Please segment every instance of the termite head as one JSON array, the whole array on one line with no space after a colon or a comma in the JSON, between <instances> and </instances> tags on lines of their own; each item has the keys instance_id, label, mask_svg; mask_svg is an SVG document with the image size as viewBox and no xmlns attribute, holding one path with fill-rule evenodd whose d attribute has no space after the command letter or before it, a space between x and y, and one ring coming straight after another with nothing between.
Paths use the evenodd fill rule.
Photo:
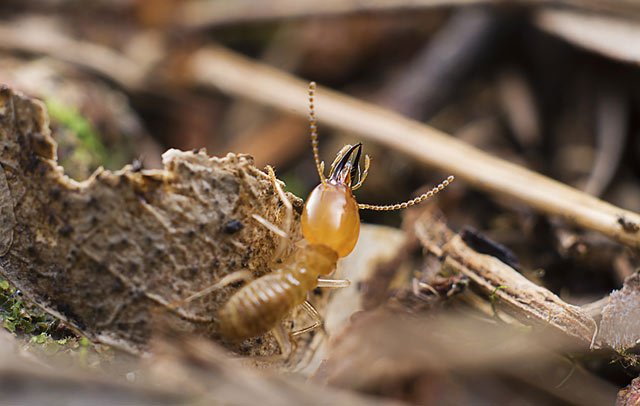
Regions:
<instances>
[{"instance_id":1,"label":"termite head","mask_svg":"<svg viewBox=\"0 0 640 406\"><path fill-rule=\"evenodd\" d=\"M311 193L305 205L302 217L302 231L305 239L314 244L327 246L337 253L340 258L349 254L355 246L359 236L360 224L358 204L352 194L352 189L360 186L366 175L360 175L359 163L362 145L359 143L353 146L348 145L339 152L332 166L328 179L321 179L322 181ZM359 178L353 188L356 173ZM369 160L367 156L365 166L368 167Z\"/></svg>"},{"instance_id":2,"label":"termite head","mask_svg":"<svg viewBox=\"0 0 640 406\"><path fill-rule=\"evenodd\" d=\"M387 205L358 204L353 196L351 191L358 189L363 183L367 176L370 163L370 158L365 154L364 169L361 173L359 163L362 147L361 143L345 146L338 154L331 167L328 180L324 175L324 163L319 159L318 146L317 122L314 108L315 82L309 82L309 119L311 134L311 143L316 166L321 182L312 192L306 202L302 217L302 229L305 239L315 245L324 245L337 253L339 257L344 257L352 251L357 241L360 227L358 209L366 209L380 211L400 210L419 203L437 194L453 181L454 177L450 176L428 192L405 202ZM357 182L353 181L357 173Z\"/></svg>"}]
</instances>

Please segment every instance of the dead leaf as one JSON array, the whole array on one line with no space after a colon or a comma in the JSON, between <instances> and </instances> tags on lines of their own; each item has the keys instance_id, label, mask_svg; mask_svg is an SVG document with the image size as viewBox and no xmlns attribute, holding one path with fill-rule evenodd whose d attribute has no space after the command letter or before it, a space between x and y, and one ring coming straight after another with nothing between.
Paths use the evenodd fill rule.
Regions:
<instances>
[{"instance_id":1,"label":"dead leaf","mask_svg":"<svg viewBox=\"0 0 640 406\"><path fill-rule=\"evenodd\" d=\"M599 338L614 349L619 350L625 350L636 345L640 339L640 275L636 273L625 279L624 284L622 289L614 291L610 294L608 303L604 308L602 312L602 320L600 326Z\"/></svg>"}]
</instances>

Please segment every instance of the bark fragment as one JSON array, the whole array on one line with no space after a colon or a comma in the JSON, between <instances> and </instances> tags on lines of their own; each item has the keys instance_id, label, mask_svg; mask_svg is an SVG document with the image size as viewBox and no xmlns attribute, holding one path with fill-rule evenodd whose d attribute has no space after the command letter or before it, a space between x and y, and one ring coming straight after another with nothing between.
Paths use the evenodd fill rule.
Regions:
<instances>
[{"instance_id":1,"label":"bark fragment","mask_svg":"<svg viewBox=\"0 0 640 406\"><path fill-rule=\"evenodd\" d=\"M13 202L5 174L3 169L0 165L0 256L5 255L9 250L13 240L13 229L15 226L15 216L13 210Z\"/></svg>"}]
</instances>

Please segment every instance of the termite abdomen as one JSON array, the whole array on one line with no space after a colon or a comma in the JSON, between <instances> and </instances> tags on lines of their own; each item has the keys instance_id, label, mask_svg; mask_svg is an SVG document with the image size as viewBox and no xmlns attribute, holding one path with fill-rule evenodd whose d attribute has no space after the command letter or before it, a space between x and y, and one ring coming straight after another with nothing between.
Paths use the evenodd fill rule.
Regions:
<instances>
[{"instance_id":1,"label":"termite abdomen","mask_svg":"<svg viewBox=\"0 0 640 406\"><path fill-rule=\"evenodd\" d=\"M279 269L270 274L261 277L245 285L233 295L218 312L217 318L222 336L232 340L241 340L261 335L270 330L294 309L305 301L308 292L317 286L319 276L331 273L335 268L338 258L337 254L325 246L302 243L300 248L292 255L288 257Z\"/></svg>"}]
</instances>

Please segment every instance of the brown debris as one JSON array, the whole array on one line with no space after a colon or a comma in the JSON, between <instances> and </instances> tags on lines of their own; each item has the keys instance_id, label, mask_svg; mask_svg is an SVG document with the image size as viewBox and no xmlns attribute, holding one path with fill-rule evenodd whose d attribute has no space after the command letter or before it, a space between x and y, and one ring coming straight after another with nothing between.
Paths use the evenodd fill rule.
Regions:
<instances>
[{"instance_id":1,"label":"brown debris","mask_svg":"<svg viewBox=\"0 0 640 406\"><path fill-rule=\"evenodd\" d=\"M5 220L2 225L0 242L6 254L0 258L0 273L34 302L96 342L106 343L130 352L145 351L154 323L154 316L160 313L179 329L217 337L215 324L190 322L177 314L211 317L228 296L231 288L226 288L180 307L173 313L162 310L169 303L181 299L214 283L222 277L241 268L249 270L257 276L268 270L277 241L270 232L250 218L253 213L279 225L279 200L268 177L253 166L251 158L245 155L230 154L223 158L211 158L203 151L183 152L172 149L163 155L164 170L136 170L130 166L114 172L99 169L86 181L79 183L65 176L56 161L56 145L49 132L47 115L42 104L6 87L0 87L0 160L6 179L5 187L0 187L0 209ZM15 212L15 226L10 219L11 211ZM264 348L269 348L269 340L262 340ZM12 234L14 242L6 253Z\"/></svg>"},{"instance_id":2,"label":"brown debris","mask_svg":"<svg viewBox=\"0 0 640 406\"><path fill-rule=\"evenodd\" d=\"M560 384L569 374L572 366L557 355L556 351L573 351L578 349L574 344L552 339L546 330L527 332L487 321L450 312L429 318L419 317L402 312L391 312L387 309L380 308L353 318L350 327L332 341L331 356L318 379L324 379L330 384L385 396L400 394L405 397L412 382L427 380L439 384L425 388L424 392L408 394L419 398L411 400L418 404L468 404L463 399L473 399L477 383L482 388L491 387L496 381L494 373L524 382L562 399L571 404L604 405L615 396L615 387L583 370L577 370L564 384ZM507 404L498 398L504 393L511 400L518 394L511 385L508 389L487 392L485 388L478 394L489 404ZM434 399L427 403L425 399Z\"/></svg>"},{"instance_id":3,"label":"brown debris","mask_svg":"<svg viewBox=\"0 0 640 406\"><path fill-rule=\"evenodd\" d=\"M518 272L495 257L478 253L467 246L458 235L454 235L446 226L442 220L438 221L437 217L427 212L416 222L416 232L420 240L429 251L443 259L443 266L456 271L470 279L471 285L486 297L494 297L500 308L522 323L555 330L561 335L576 339L583 344L592 344L596 328L595 321L578 307L568 304L548 290L528 280Z\"/></svg>"},{"instance_id":4,"label":"brown debris","mask_svg":"<svg viewBox=\"0 0 640 406\"><path fill-rule=\"evenodd\" d=\"M237 360L229 359L221 348L210 341L192 336L174 336L161 336L155 341L153 354L144 369L145 377L167 389L180 393L189 394L203 400L208 400L207 404L214 400L216 404L252 405L256 404L267 405L299 405L312 404L359 405L393 405L400 406L402 403L367 396L335 388L329 390L316 384L306 383L293 375L279 375L269 371L260 371L243 367Z\"/></svg>"},{"instance_id":5,"label":"brown debris","mask_svg":"<svg viewBox=\"0 0 640 406\"><path fill-rule=\"evenodd\" d=\"M404 223L413 227L417 238L426 250L425 257L427 263L422 272L403 288L390 290L382 295L386 305L353 314L350 325L332 338L328 360L314 377L315 381L398 399L417 404L464 404L480 390L482 399L492 404L518 403L520 393L512 387L495 387L505 377L539 390L538 399L561 399L572 404L601 405L615 397L615 387L584 369L576 362L559 354L588 353L596 327L594 320L581 308L566 303L548 290L535 284L495 257L477 252L467 246L460 237L448 228L444 219L434 206L410 211ZM397 256L394 260L397 268L401 267ZM395 283L402 271L392 277Z\"/></svg>"},{"instance_id":6,"label":"brown debris","mask_svg":"<svg viewBox=\"0 0 640 406\"><path fill-rule=\"evenodd\" d=\"M628 386L620 390L618 393L615 406L636 406L640 405L640 377L634 379Z\"/></svg>"},{"instance_id":7,"label":"brown debris","mask_svg":"<svg viewBox=\"0 0 640 406\"><path fill-rule=\"evenodd\" d=\"M617 220L618 222L622 227L625 232L632 233L637 233L640 229L640 225L637 223L633 221L627 220L623 215L619 215Z\"/></svg>"},{"instance_id":8,"label":"brown debris","mask_svg":"<svg viewBox=\"0 0 640 406\"><path fill-rule=\"evenodd\" d=\"M370 310L382 304L388 296L388 292L389 286L396 275L398 271L398 264L405 262L409 254L416 246L415 240L408 240L398 252L396 256L390 260L377 265L373 273L366 280L362 282L362 306L364 310Z\"/></svg>"}]
</instances>

